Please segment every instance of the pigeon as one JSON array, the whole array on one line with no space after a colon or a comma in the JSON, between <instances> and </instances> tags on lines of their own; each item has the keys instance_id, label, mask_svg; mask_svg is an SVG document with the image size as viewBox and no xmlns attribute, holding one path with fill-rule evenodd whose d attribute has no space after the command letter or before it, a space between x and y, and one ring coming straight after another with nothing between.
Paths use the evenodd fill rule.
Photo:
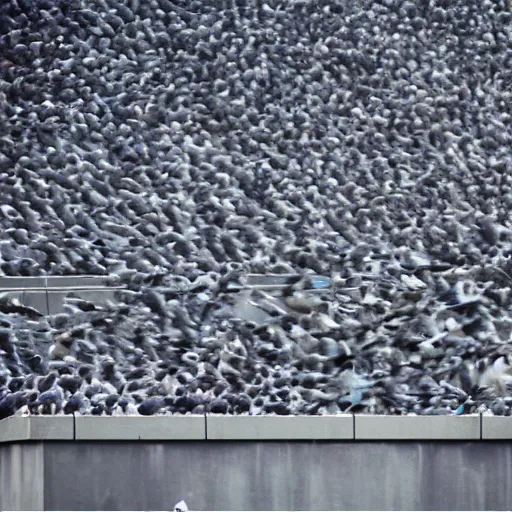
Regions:
<instances>
[{"instance_id":1,"label":"pigeon","mask_svg":"<svg viewBox=\"0 0 512 512\"><path fill-rule=\"evenodd\" d=\"M185 501L181 500L174 506L174 512L188 512L189 510L187 505Z\"/></svg>"},{"instance_id":2,"label":"pigeon","mask_svg":"<svg viewBox=\"0 0 512 512\"><path fill-rule=\"evenodd\" d=\"M0 410L2 415L47 412L102 415L141 414L336 414L346 410L371 414L471 414L481 410L508 416L512 256L509 103L509 13L490 2L420 9L407 0L397 9L388 2L340 7L339 2L297 2L290 8L240 1L234 6L199 2L183 7L170 2L6 0L2 4L0 80L0 195ZM99 275L110 290L49 290L45 308L36 306L26 286L32 278L71 277Z\"/></svg>"}]
</instances>

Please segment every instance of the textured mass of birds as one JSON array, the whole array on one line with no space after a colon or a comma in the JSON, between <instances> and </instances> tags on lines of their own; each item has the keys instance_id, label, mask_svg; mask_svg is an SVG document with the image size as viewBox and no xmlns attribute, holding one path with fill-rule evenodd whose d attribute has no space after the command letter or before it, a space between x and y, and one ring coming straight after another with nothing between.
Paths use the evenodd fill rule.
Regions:
<instances>
[{"instance_id":1,"label":"textured mass of birds","mask_svg":"<svg viewBox=\"0 0 512 512\"><path fill-rule=\"evenodd\" d=\"M0 418L15 414L335 414L348 411L381 414L463 414L482 411L504 416L511 412L512 160L512 16L507 0L173 0L3 0L0 5L0 274L11 276L92 274L115 275L128 288L106 306L70 297L62 313L46 317L4 295L0 301ZM285 291L282 308L274 307L269 320L260 324L240 318L226 283L242 282L248 272L331 276L332 288L310 297L296 282ZM251 302L265 304L265 294L253 292Z\"/></svg>"}]
</instances>

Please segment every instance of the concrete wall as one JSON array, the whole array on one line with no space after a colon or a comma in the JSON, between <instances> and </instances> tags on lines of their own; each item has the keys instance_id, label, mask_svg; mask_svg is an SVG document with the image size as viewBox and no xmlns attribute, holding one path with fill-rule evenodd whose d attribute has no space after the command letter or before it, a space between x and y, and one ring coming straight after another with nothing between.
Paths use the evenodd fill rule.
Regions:
<instances>
[{"instance_id":1,"label":"concrete wall","mask_svg":"<svg viewBox=\"0 0 512 512\"><path fill-rule=\"evenodd\" d=\"M91 442L56 441L42 443L0 444L0 510L170 510L177 501L184 499L193 510L509 510L512 502L512 444L508 442L402 442L398 443L341 441L248 442L244 441Z\"/></svg>"},{"instance_id":2,"label":"concrete wall","mask_svg":"<svg viewBox=\"0 0 512 512\"><path fill-rule=\"evenodd\" d=\"M512 417L497 417L476 415L423 417L415 416L378 416L345 414L329 416L229 416L206 415L160 416L153 417L133 416L104 417L88 416L50 416L10 417L0 422L0 442L64 440L83 441L102 441L113 440L122 441L205 440L209 441L234 440L256 441L269 440L308 440L409 441L413 440L424 441L437 440L446 441L495 440L512 439Z\"/></svg>"},{"instance_id":3,"label":"concrete wall","mask_svg":"<svg viewBox=\"0 0 512 512\"><path fill-rule=\"evenodd\" d=\"M44 501L46 510L172 510L173 505L182 498L194 510L500 510L509 509L512 502L512 445L508 443L437 442L375 443L341 442L203 442L184 442L99 443L83 442L55 442L44 444L45 474Z\"/></svg>"},{"instance_id":4,"label":"concrete wall","mask_svg":"<svg viewBox=\"0 0 512 512\"><path fill-rule=\"evenodd\" d=\"M44 466L43 443L28 443L24 444L0 444L0 510L4 511L15 510L44 510Z\"/></svg>"},{"instance_id":5,"label":"concrete wall","mask_svg":"<svg viewBox=\"0 0 512 512\"><path fill-rule=\"evenodd\" d=\"M119 293L125 287L113 285L118 280L117 276L96 276L78 275L74 276L12 277L8 276L0 276L0 293L6 293L10 297L18 299L21 303L34 308L44 315L53 315L62 311L65 298L71 296L76 297L93 302L97 305L104 305L109 301L119 301ZM250 291L254 288L265 289L269 294L285 288L290 277L300 277L295 274L249 274L245 277L247 282L245 286L233 285L228 288L235 293L240 292L235 308L241 318L259 323L268 320L269 316L260 309L250 305L247 301ZM324 293L330 285L330 278L323 276L313 276L313 288L307 293ZM285 304L279 304L286 309Z\"/></svg>"},{"instance_id":6,"label":"concrete wall","mask_svg":"<svg viewBox=\"0 0 512 512\"><path fill-rule=\"evenodd\" d=\"M192 510L508 510L512 501L512 418L477 416L423 418L344 415L328 417L232 417L199 415L171 417L12 417L0 422L0 510L169 510L183 498Z\"/></svg>"},{"instance_id":7,"label":"concrete wall","mask_svg":"<svg viewBox=\"0 0 512 512\"><path fill-rule=\"evenodd\" d=\"M45 316L57 314L61 311L66 297L71 296L94 302L98 305L102 305L109 301L116 301L117 293L125 288L118 286L108 286L108 276L59 276L37 277L12 277L0 276L0 292L18 300L23 304L34 308Z\"/></svg>"}]
</instances>

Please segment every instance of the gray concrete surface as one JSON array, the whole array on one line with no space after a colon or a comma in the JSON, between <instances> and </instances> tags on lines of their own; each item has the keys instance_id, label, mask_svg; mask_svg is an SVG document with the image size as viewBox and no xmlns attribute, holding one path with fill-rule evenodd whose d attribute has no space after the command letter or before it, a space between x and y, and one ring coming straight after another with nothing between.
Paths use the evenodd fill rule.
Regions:
<instances>
[{"instance_id":1,"label":"gray concrete surface","mask_svg":"<svg viewBox=\"0 0 512 512\"><path fill-rule=\"evenodd\" d=\"M44 315L53 315L62 311L65 298L70 297L78 298L89 301L98 306L104 305L109 301L117 302L116 294L123 289L115 288L97 287L99 288L67 289L56 289L24 290L12 290L1 292L12 298L18 299L23 304L34 308Z\"/></svg>"},{"instance_id":2,"label":"gray concrete surface","mask_svg":"<svg viewBox=\"0 0 512 512\"><path fill-rule=\"evenodd\" d=\"M355 440L479 440L481 436L480 415L452 416L385 416L355 415Z\"/></svg>"},{"instance_id":3,"label":"gray concrete surface","mask_svg":"<svg viewBox=\"0 0 512 512\"><path fill-rule=\"evenodd\" d=\"M47 443L44 450L45 478L45 510L170 510L178 500L184 499L192 510L507 510L512 502L512 445L508 443L432 442L383 443L331 442L190 442L93 443Z\"/></svg>"},{"instance_id":4,"label":"gray concrete surface","mask_svg":"<svg viewBox=\"0 0 512 512\"><path fill-rule=\"evenodd\" d=\"M297 277L297 274L248 274L246 277L248 286L269 285L282 285L287 283L288 279Z\"/></svg>"},{"instance_id":5,"label":"gray concrete surface","mask_svg":"<svg viewBox=\"0 0 512 512\"><path fill-rule=\"evenodd\" d=\"M107 286L109 278L105 276L60 276L38 277L10 277L0 276L0 293L5 293L10 297L18 299L21 303L34 308L45 316L57 314L62 311L65 298L69 296L75 297L90 301L97 305L104 305L109 301L116 301L118 292L125 289L121 286Z\"/></svg>"},{"instance_id":6,"label":"gray concrete surface","mask_svg":"<svg viewBox=\"0 0 512 512\"><path fill-rule=\"evenodd\" d=\"M233 416L207 415L207 440L299 440L303 439L314 440L331 439L329 440L344 439L352 440L354 436L354 420L352 415L324 416Z\"/></svg>"},{"instance_id":7,"label":"gray concrete surface","mask_svg":"<svg viewBox=\"0 0 512 512\"><path fill-rule=\"evenodd\" d=\"M188 440L298 440L330 440L353 439L361 441L454 440L475 440L512 439L512 417L496 417L483 415L422 417L418 416L370 416L349 414L334 416L244 416L198 415L145 417L137 416L104 417L86 416L49 416L11 417L0 421L0 442L31 440Z\"/></svg>"},{"instance_id":8,"label":"gray concrete surface","mask_svg":"<svg viewBox=\"0 0 512 512\"><path fill-rule=\"evenodd\" d=\"M30 421L22 417L10 417L0 421L0 443L4 443L16 441L26 441L30 440Z\"/></svg>"},{"instance_id":9,"label":"gray concrete surface","mask_svg":"<svg viewBox=\"0 0 512 512\"><path fill-rule=\"evenodd\" d=\"M10 296L18 298L22 303L35 308L44 315L53 315L62 311L65 298L70 295L92 302L97 305L104 305L109 301L124 300L119 292L126 289L122 286L112 286L116 276L83 276L14 277L0 276L0 293L8 292ZM261 323L268 321L271 317L260 309L249 304L250 289L255 288L265 290L270 294L281 294L280 290L286 287L285 283L289 277L298 277L297 274L247 274L247 289L241 288L235 284L231 287L232 291L240 293L234 310L236 315L246 320ZM325 276L311 276L321 280L324 286L330 285L330 279ZM327 289L311 289L306 293L325 293ZM276 303L284 310L289 309L276 297Z\"/></svg>"},{"instance_id":10,"label":"gray concrete surface","mask_svg":"<svg viewBox=\"0 0 512 512\"><path fill-rule=\"evenodd\" d=\"M73 416L33 416L27 417L13 416L0 421L0 443L6 442L23 441L65 440L74 440L74 420Z\"/></svg>"},{"instance_id":11,"label":"gray concrete surface","mask_svg":"<svg viewBox=\"0 0 512 512\"><path fill-rule=\"evenodd\" d=\"M83 276L41 276L29 277L7 276L0 276L0 290L9 289L40 288L65 287L77 287L104 286L108 280L108 276L81 275Z\"/></svg>"},{"instance_id":12,"label":"gray concrete surface","mask_svg":"<svg viewBox=\"0 0 512 512\"><path fill-rule=\"evenodd\" d=\"M482 440L503 440L505 439L512 440L512 417L506 417L488 416L482 415Z\"/></svg>"},{"instance_id":13,"label":"gray concrete surface","mask_svg":"<svg viewBox=\"0 0 512 512\"><path fill-rule=\"evenodd\" d=\"M6 296L12 299L16 299L22 302L24 293L23 290L16 290L12 289L10 290L6 290L0 291L1 292L2 296Z\"/></svg>"},{"instance_id":14,"label":"gray concrete surface","mask_svg":"<svg viewBox=\"0 0 512 512\"><path fill-rule=\"evenodd\" d=\"M44 277L20 277L0 276L0 290L4 290L26 288L46 288L46 281Z\"/></svg>"},{"instance_id":15,"label":"gray concrete surface","mask_svg":"<svg viewBox=\"0 0 512 512\"><path fill-rule=\"evenodd\" d=\"M75 437L76 441L87 440L206 440L205 416L195 416L185 416L135 417L75 417Z\"/></svg>"},{"instance_id":16,"label":"gray concrete surface","mask_svg":"<svg viewBox=\"0 0 512 512\"><path fill-rule=\"evenodd\" d=\"M101 286L105 286L109 276L82 275L83 276L47 276L47 285L49 288L56 287L80 287Z\"/></svg>"},{"instance_id":17,"label":"gray concrete surface","mask_svg":"<svg viewBox=\"0 0 512 512\"><path fill-rule=\"evenodd\" d=\"M362 419L366 429L379 427L380 441L373 434L368 440L319 440L320 436L335 438L348 428L347 417L237 417L207 416L207 440L204 417L156 417L85 418L61 417L12 417L0 422L0 510L170 510L177 501L185 499L192 510L509 510L512 502L512 445L511 441L453 440L455 436L475 436L474 424L480 425L480 417L412 417L368 419L355 415L355 425ZM510 438L512 419L482 416L484 439ZM441 426L434 435L451 436L452 440L403 440L421 434L428 439L436 425ZM225 436L226 440L213 440L214 436ZM251 440L234 440L237 435Z\"/></svg>"},{"instance_id":18,"label":"gray concrete surface","mask_svg":"<svg viewBox=\"0 0 512 512\"><path fill-rule=\"evenodd\" d=\"M104 288L92 289L72 289L68 290L56 289L47 289L49 314L52 315L56 314L62 311L64 301L66 297L74 297L89 301L98 306L105 305L109 301L114 301L116 300L115 296L116 290L115 288Z\"/></svg>"},{"instance_id":19,"label":"gray concrete surface","mask_svg":"<svg viewBox=\"0 0 512 512\"><path fill-rule=\"evenodd\" d=\"M49 307L47 291L45 290L41 290L37 291L24 291L21 297L20 302L25 305L34 308L42 314L46 316L49 314Z\"/></svg>"},{"instance_id":20,"label":"gray concrete surface","mask_svg":"<svg viewBox=\"0 0 512 512\"><path fill-rule=\"evenodd\" d=\"M25 443L21 444L0 444L0 511L21 510L45 510L44 495L44 448L42 443Z\"/></svg>"},{"instance_id":21,"label":"gray concrete surface","mask_svg":"<svg viewBox=\"0 0 512 512\"><path fill-rule=\"evenodd\" d=\"M74 440L74 420L73 416L57 416L53 417L49 416L34 416L29 418L29 431L31 439L40 440Z\"/></svg>"}]
</instances>

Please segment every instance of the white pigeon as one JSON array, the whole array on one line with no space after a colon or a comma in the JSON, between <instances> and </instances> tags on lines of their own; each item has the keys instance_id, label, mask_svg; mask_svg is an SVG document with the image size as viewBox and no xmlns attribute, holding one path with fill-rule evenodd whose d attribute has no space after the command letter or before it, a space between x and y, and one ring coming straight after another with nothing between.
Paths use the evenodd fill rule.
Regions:
<instances>
[{"instance_id":1,"label":"white pigeon","mask_svg":"<svg viewBox=\"0 0 512 512\"><path fill-rule=\"evenodd\" d=\"M512 369L505 361L503 356L499 358L480 375L478 385L483 386L494 387L501 397L506 395L506 385L512 383L512 376L510 372Z\"/></svg>"},{"instance_id":2,"label":"white pigeon","mask_svg":"<svg viewBox=\"0 0 512 512\"><path fill-rule=\"evenodd\" d=\"M174 512L188 512L189 510L187 505L185 501L184 500L180 500L174 507Z\"/></svg>"}]
</instances>

